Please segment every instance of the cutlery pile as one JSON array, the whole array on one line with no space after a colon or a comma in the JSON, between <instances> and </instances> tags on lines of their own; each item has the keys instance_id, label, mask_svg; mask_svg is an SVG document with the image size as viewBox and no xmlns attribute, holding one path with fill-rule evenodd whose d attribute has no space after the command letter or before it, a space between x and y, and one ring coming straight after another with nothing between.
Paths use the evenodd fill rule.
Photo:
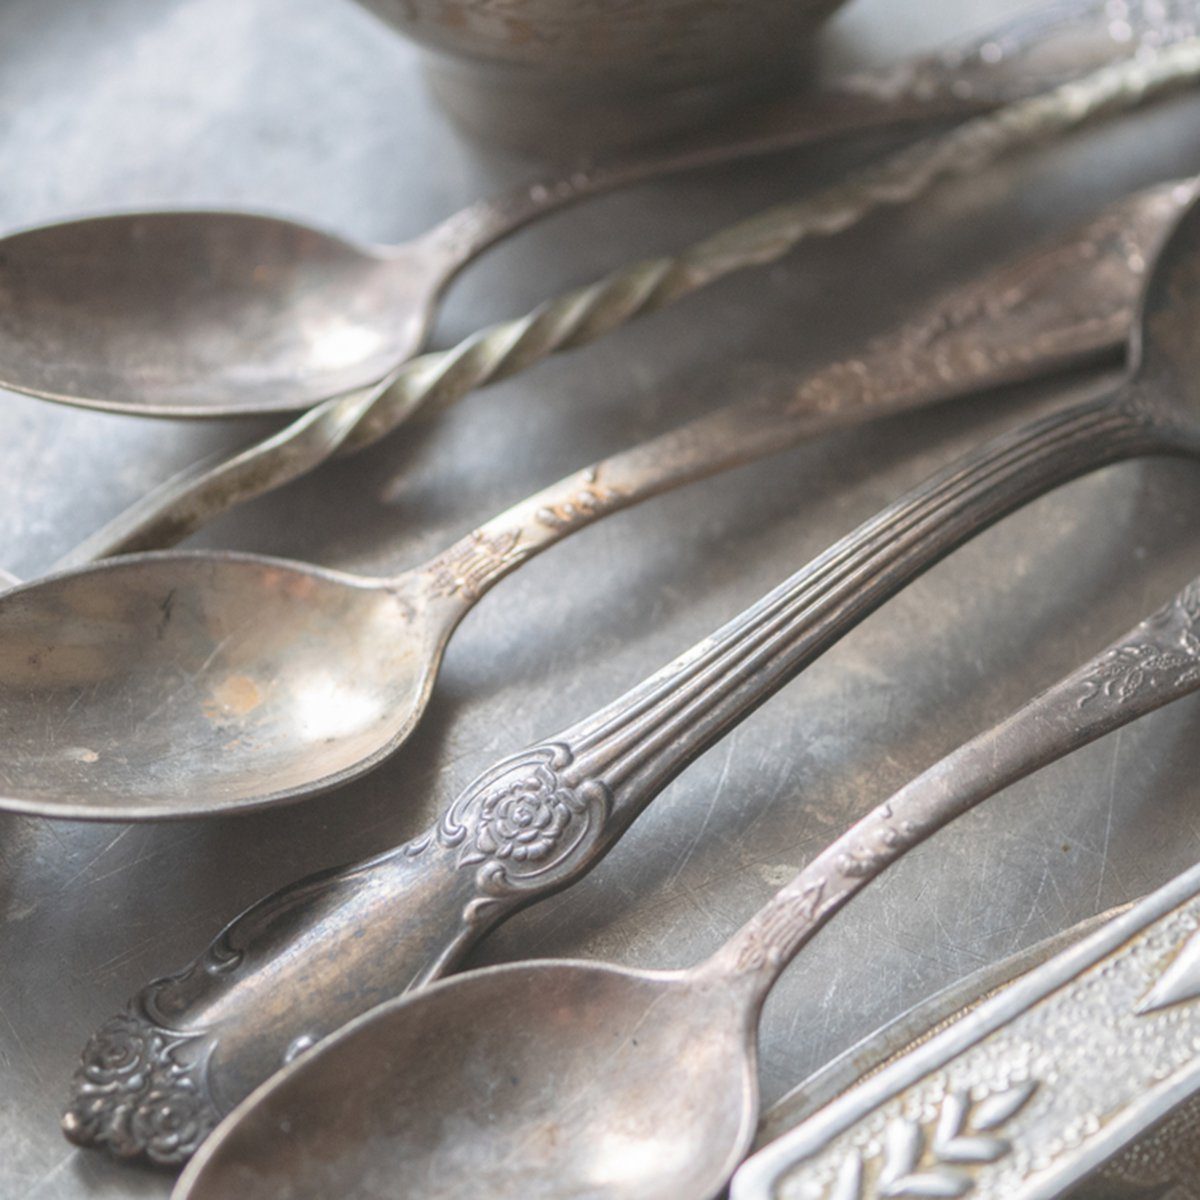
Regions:
<instances>
[{"instance_id":1,"label":"cutlery pile","mask_svg":"<svg viewBox=\"0 0 1200 1200\"><path fill-rule=\"evenodd\" d=\"M218 517L491 383L600 338L735 273L780 262L806 239L831 236L1012 154L1145 104L1200 80L1200 5L1060 0L940 53L842 81L679 144L570 171L466 208L400 247L367 247L284 218L220 211L132 212L44 226L0 238L0 386L57 402L141 417L286 417L269 435L164 482L81 543L43 577L0 590L0 809L39 818L134 822L237 813L297 802L371 772L407 741L428 707L451 636L489 591L532 558L610 514L832 433L1123 359L1125 373L1107 391L986 439L833 544L714 632L585 718L564 708L564 727L520 749L507 744L423 833L373 858L302 879L266 896L226 927L189 966L151 980L87 1042L62 1123L70 1142L183 1170L176 1200L408 1196L710 1200L833 1200L933 1195L1050 1200L1102 1173L1117 1188L1195 1185L1191 1139L1200 1085L1200 867L1137 904L986 972L885 1028L760 1116L756 1048L761 1006L787 965L863 887L962 813L1052 762L1200 688L1200 581L1078 668L917 776L830 842L724 945L686 969L643 971L595 961L535 960L464 971L470 951L510 917L586 876L674 778L910 582L982 531L1055 488L1111 464L1145 456L1200 457L1200 180L1181 174L1125 199L921 306L853 354L570 472L401 574L373 579L259 554L169 549ZM683 250L629 264L440 351L424 347L448 284L486 250L527 224L594 195L680 172L883 130L911 140L837 183L737 223Z\"/></svg>"}]
</instances>

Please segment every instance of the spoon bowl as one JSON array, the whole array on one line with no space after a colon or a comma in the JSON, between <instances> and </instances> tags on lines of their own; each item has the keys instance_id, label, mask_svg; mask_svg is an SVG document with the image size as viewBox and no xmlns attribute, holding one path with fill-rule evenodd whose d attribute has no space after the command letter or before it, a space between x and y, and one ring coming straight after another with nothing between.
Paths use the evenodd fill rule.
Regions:
<instances>
[{"instance_id":1,"label":"spoon bowl","mask_svg":"<svg viewBox=\"0 0 1200 1200\"><path fill-rule=\"evenodd\" d=\"M429 260L419 242L397 247L368 247L282 218L234 212L179 211L118 214L54 224L10 235L0 243L0 386L49 399L106 410L181 417L300 411L328 398L376 383L419 348L430 316Z\"/></svg>"},{"instance_id":2,"label":"spoon bowl","mask_svg":"<svg viewBox=\"0 0 1200 1200\"><path fill-rule=\"evenodd\" d=\"M186 1193L195 1200L326 1199L331 1196L518 1196L533 1200L700 1200L718 1191L748 1147L758 1110L753 1028L737 995L698 972L641 972L575 961L544 961L485 969L442 983L380 1011L338 1039L335 1053L316 1049L314 1067L275 1087L211 1156L202 1151L187 1175L202 1174L203 1184Z\"/></svg>"},{"instance_id":3,"label":"spoon bowl","mask_svg":"<svg viewBox=\"0 0 1200 1200\"><path fill-rule=\"evenodd\" d=\"M0 595L0 717L7 747L0 759L0 787L13 809L77 817L197 815L219 808L270 803L300 788L331 786L378 763L408 731L423 706L438 648L402 583L379 583L299 564L244 555L178 554L117 559L92 571L65 574Z\"/></svg>"}]
</instances>

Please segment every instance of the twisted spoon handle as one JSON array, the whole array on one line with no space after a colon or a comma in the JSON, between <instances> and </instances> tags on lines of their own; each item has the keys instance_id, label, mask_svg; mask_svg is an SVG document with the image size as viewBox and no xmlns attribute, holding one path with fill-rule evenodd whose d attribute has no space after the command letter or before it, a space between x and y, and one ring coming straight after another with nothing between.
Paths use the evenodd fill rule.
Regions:
<instances>
[{"instance_id":1,"label":"twisted spoon handle","mask_svg":"<svg viewBox=\"0 0 1200 1200\"><path fill-rule=\"evenodd\" d=\"M779 207L731 227L677 255L637 263L540 306L525 317L482 330L448 351L427 354L410 361L374 389L320 404L271 437L206 470L187 473L148 494L60 560L55 569L75 567L105 556L172 545L222 512L305 474L340 449L355 449L380 438L424 406L455 401L473 389L526 368L553 353L591 341L639 315L662 308L736 270L775 261L808 236L839 233L879 207L908 202L945 177L977 170L1005 153L1075 127L1102 114L1126 108L1200 76L1200 39L1193 38L1098 71L1049 93L1015 103L940 136L926 139L808 199Z\"/></svg>"},{"instance_id":2,"label":"twisted spoon handle","mask_svg":"<svg viewBox=\"0 0 1200 1200\"><path fill-rule=\"evenodd\" d=\"M1200 689L1200 577L1184 588L1173 600L1083 665L1004 720L939 761L855 824L812 861L719 951L713 963L726 972L751 974L762 996L794 956L854 894L911 849L966 811L1034 771L1160 707Z\"/></svg>"},{"instance_id":3,"label":"twisted spoon handle","mask_svg":"<svg viewBox=\"0 0 1200 1200\"><path fill-rule=\"evenodd\" d=\"M890 67L863 71L834 80L822 90L758 106L718 129L632 158L589 164L472 204L435 227L422 240L434 252L447 280L487 248L543 216L602 193L686 171L736 162L839 137L940 117L967 116L1044 91L1114 60L1147 48L1158 48L1200 32L1200 16L1192 0L1135 0L1124 8L1122 27L1112 19L1111 0L1057 0L1022 12L979 34Z\"/></svg>"},{"instance_id":4,"label":"twisted spoon handle","mask_svg":"<svg viewBox=\"0 0 1200 1200\"><path fill-rule=\"evenodd\" d=\"M594 716L494 766L465 790L428 834L365 863L305 880L262 901L227 928L203 957L181 974L150 984L126 1011L101 1028L86 1049L64 1126L72 1140L173 1163L185 1160L215 1121L295 1052L385 998L453 970L479 938L514 911L573 882L593 866L670 779L887 598L974 533L1038 494L1105 463L1144 453L1197 453L1195 442L1129 387L1109 398L1068 409L987 444L867 522L721 630ZM139 1131L155 1125L148 1115L176 1102L185 1108L194 1136L156 1140ZM155 1048L147 1070L115 1080L109 1063L123 1060L130 1040Z\"/></svg>"}]
</instances>

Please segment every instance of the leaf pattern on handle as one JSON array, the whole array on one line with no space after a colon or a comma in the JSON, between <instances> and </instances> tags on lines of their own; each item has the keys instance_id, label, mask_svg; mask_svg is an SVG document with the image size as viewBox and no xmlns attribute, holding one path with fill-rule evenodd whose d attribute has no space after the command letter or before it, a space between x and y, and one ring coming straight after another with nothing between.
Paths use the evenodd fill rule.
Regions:
<instances>
[{"instance_id":1,"label":"leaf pattern on handle","mask_svg":"<svg viewBox=\"0 0 1200 1200\"><path fill-rule=\"evenodd\" d=\"M1110 651L1083 681L1083 692L1078 701L1080 708L1099 699L1119 705L1169 679L1181 684L1200 677L1200 581L1194 581L1168 605L1139 625L1130 638Z\"/></svg>"},{"instance_id":2,"label":"leaf pattern on handle","mask_svg":"<svg viewBox=\"0 0 1200 1200\"><path fill-rule=\"evenodd\" d=\"M895 1200L906 1196L915 1200L960 1200L975 1188L970 1168L995 1162L1012 1152L1012 1143L995 1132L1023 1111L1037 1089L1036 1082L1022 1082L973 1102L968 1091L955 1091L946 1096L931 1128L912 1118L898 1118L889 1124L882 1142L882 1160L874 1188L867 1187L869 1153L856 1148L844 1159L824 1200L866 1200L870 1195Z\"/></svg>"}]
</instances>

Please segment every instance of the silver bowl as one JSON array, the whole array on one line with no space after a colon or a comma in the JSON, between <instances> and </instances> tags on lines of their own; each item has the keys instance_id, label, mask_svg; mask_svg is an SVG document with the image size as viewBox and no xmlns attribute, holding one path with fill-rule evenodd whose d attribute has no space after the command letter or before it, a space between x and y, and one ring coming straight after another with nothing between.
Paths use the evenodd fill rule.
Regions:
<instances>
[{"instance_id":1,"label":"silver bowl","mask_svg":"<svg viewBox=\"0 0 1200 1200\"><path fill-rule=\"evenodd\" d=\"M803 67L815 28L844 0L358 0L391 25L428 48L430 80L444 105L473 132L517 146L578 150L650 140L708 120L738 103L790 85Z\"/></svg>"}]
</instances>

